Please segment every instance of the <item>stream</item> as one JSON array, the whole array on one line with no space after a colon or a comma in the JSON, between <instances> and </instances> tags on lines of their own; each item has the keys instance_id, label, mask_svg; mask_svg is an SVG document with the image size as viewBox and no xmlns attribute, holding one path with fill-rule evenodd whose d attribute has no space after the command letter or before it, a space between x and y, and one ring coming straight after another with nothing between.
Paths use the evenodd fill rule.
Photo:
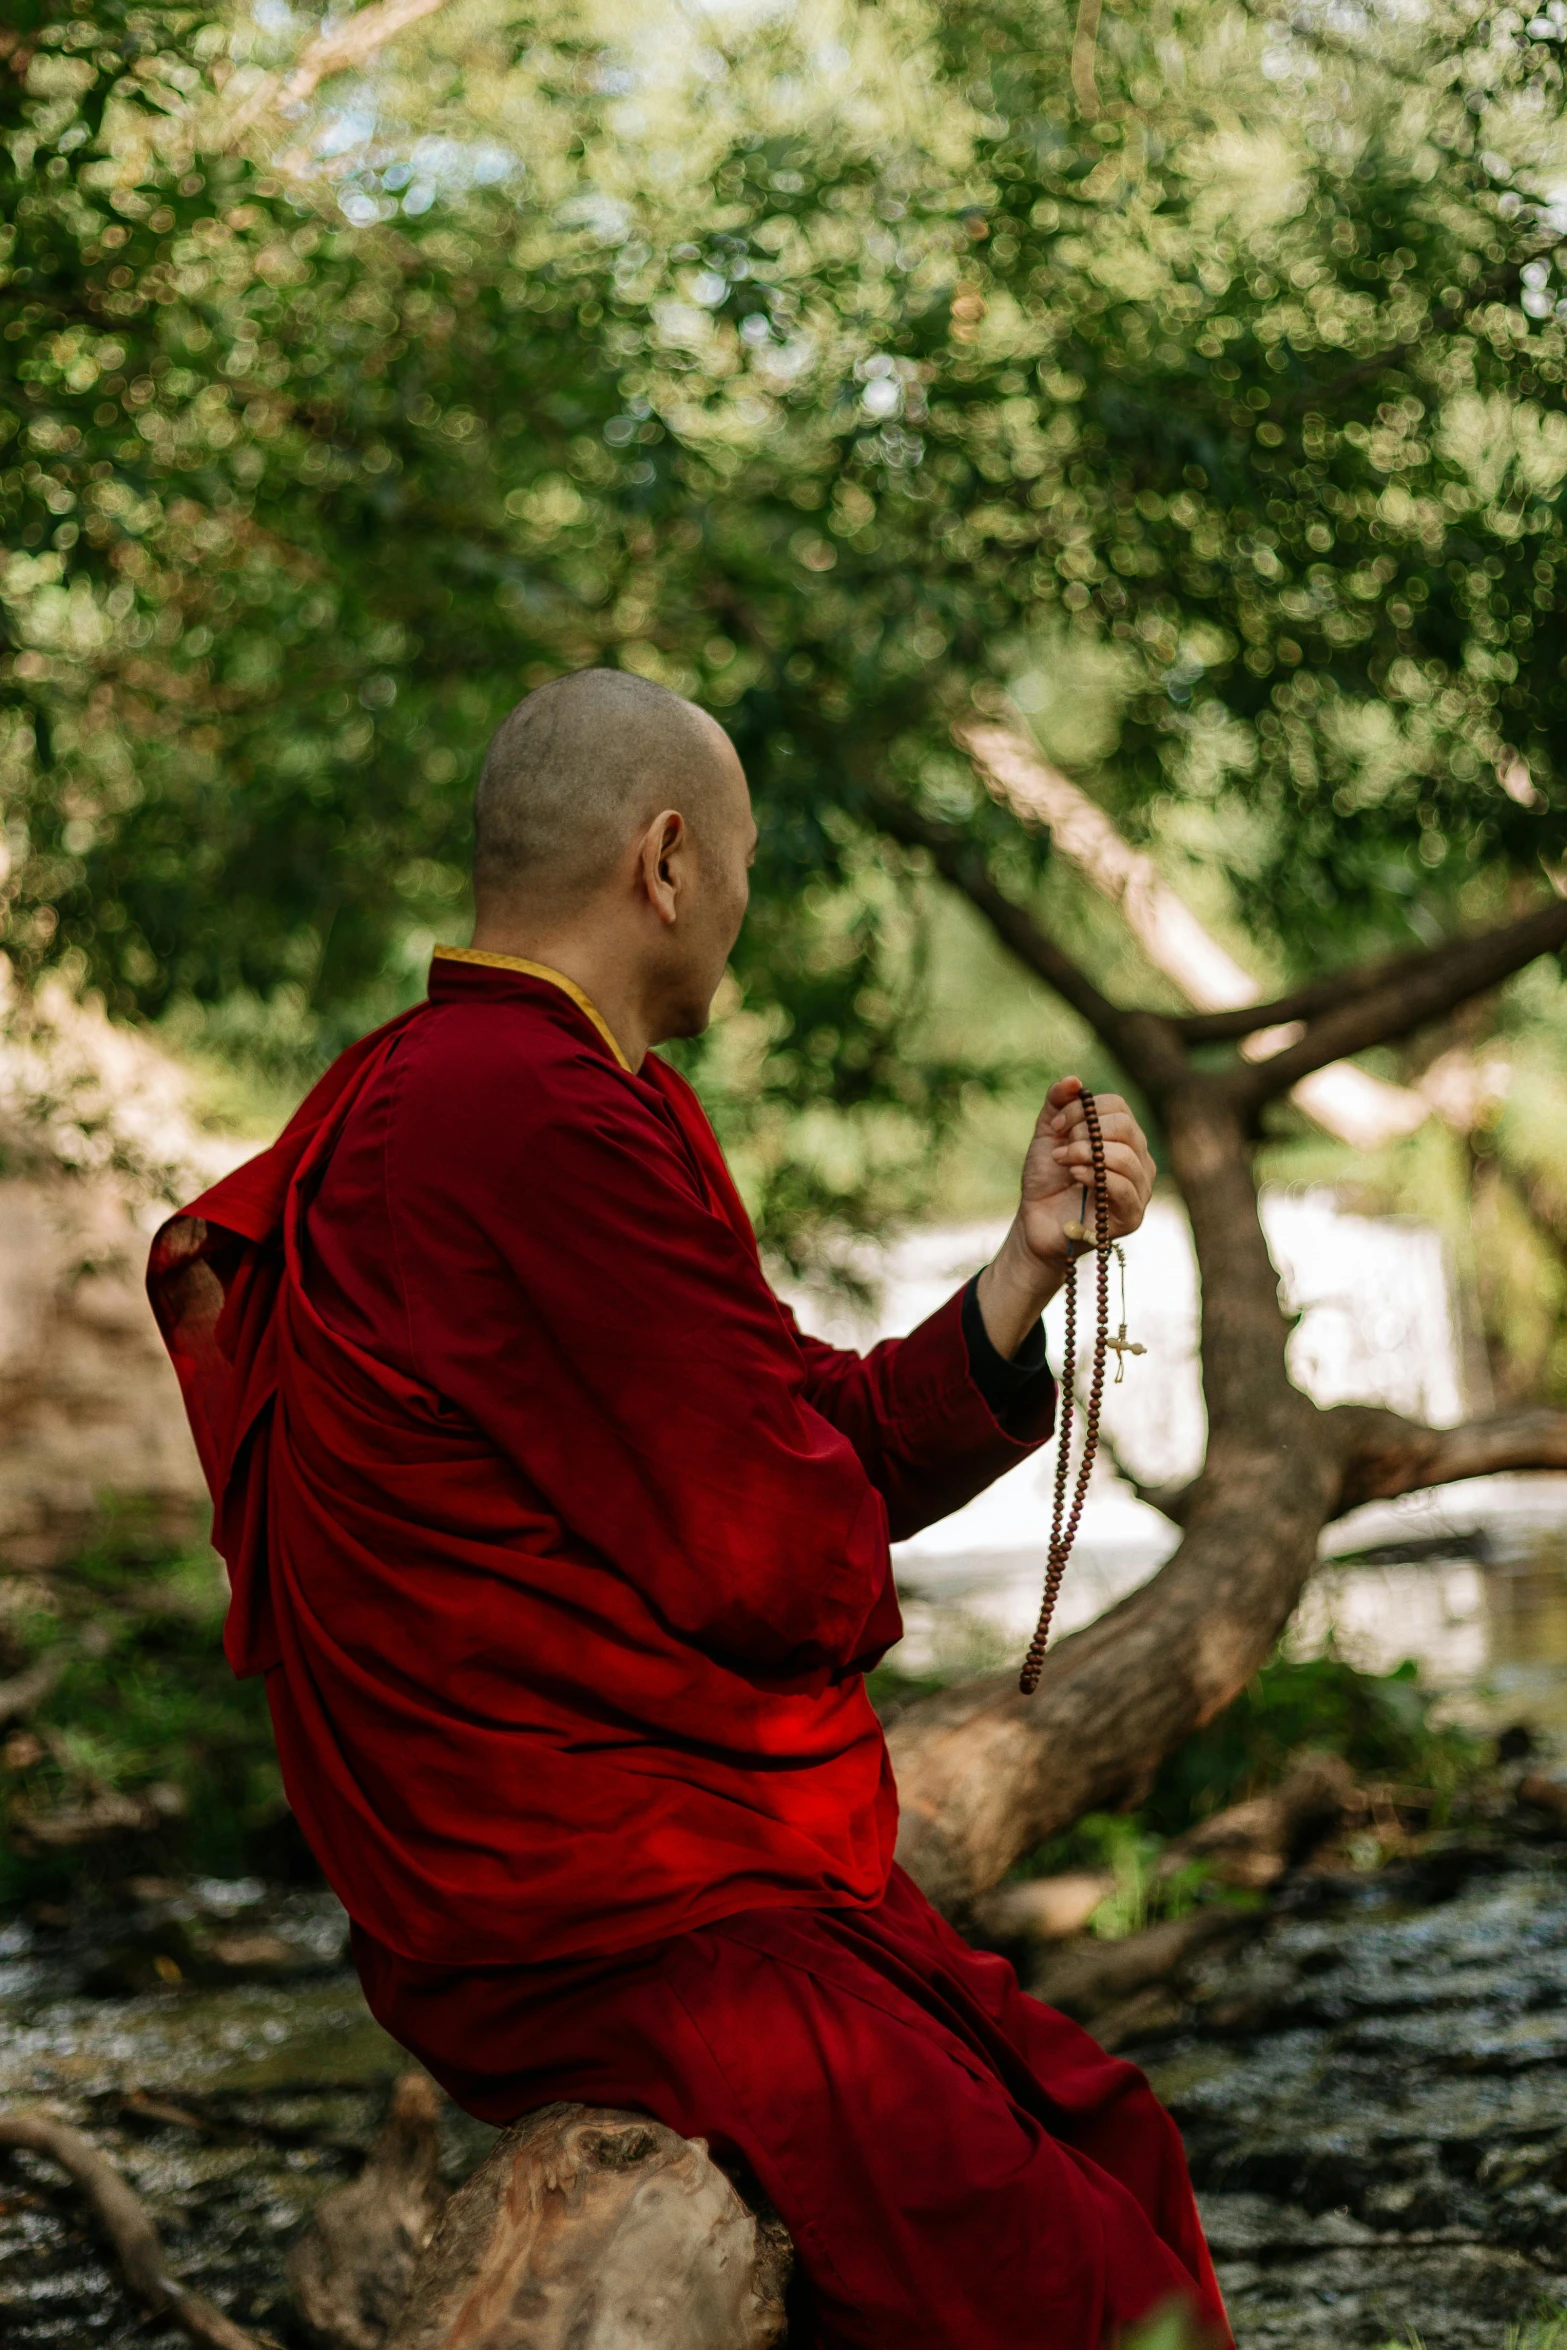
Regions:
<instances>
[{"instance_id":1,"label":"stream","mask_svg":"<svg viewBox=\"0 0 1567 2350\"><path fill-rule=\"evenodd\" d=\"M1437 1851L1371 1881L1303 1876L1288 1888L1273 1922L1243 1957L1212 1965L1180 2030L1129 2047L1181 2124L1218 2272L1242 2350L1338 2350L1419 2336L1429 2350L1501 2350L1511 2327L1567 2302L1567 1850L1481 1842Z\"/></svg>"},{"instance_id":2,"label":"stream","mask_svg":"<svg viewBox=\"0 0 1567 2350\"><path fill-rule=\"evenodd\" d=\"M1297 1876L1253 1942L1200 1974L1190 1996L1128 2046L1180 2120L1242 2350L1366 2350L1417 2331L1428 2350L1502 2350L1508 2329L1567 2296L1567 1848L1514 1818L1371 1878ZM0 1943L0 2102L46 2101L110 2150L152 2208L175 2269L246 2323L295 2345L283 2261L312 2204L351 2175L376 2131L401 2054L371 2020L343 1958L345 1918L329 1895L278 1892L246 1880L200 1882L181 1892L144 1882L125 1908L14 1925ZM138 2323L73 2195L47 2165L22 2154L0 2176L0 2331L15 2350L92 2342L110 2350L174 2350L177 2334ZM479 2159L494 2133L447 2109L443 2167L456 2180ZM201 1950L222 1949L232 1981L166 1981L170 1968L201 1970Z\"/></svg>"}]
</instances>

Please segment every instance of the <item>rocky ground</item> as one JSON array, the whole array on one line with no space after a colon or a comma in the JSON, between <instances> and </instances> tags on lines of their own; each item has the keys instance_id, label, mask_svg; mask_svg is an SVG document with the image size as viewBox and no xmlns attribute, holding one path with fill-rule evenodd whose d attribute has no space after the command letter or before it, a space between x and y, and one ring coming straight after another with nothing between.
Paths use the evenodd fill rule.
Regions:
<instances>
[{"instance_id":1,"label":"rocky ground","mask_svg":"<svg viewBox=\"0 0 1567 2350\"><path fill-rule=\"evenodd\" d=\"M1418 2334L1429 2350L1500 2350L1510 2327L1567 2304L1567 1879L1561 1852L1543 1844L1531 1853L1480 1846L1439 1851L1372 1880L1306 1876L1287 1889L1278 1914L1247 1951L1208 1962L1193 2006L1174 2033L1129 2046L1181 2122L1222 2282L1244 2350L1337 2350Z\"/></svg>"},{"instance_id":2,"label":"rocky ground","mask_svg":"<svg viewBox=\"0 0 1567 2350\"><path fill-rule=\"evenodd\" d=\"M1244 2350L1356 2350L1418 2333L1429 2350L1502 2350L1509 2328L1567 2300L1567 1859L1555 1843L1480 1840L1441 1849L1370 1879L1326 1874L1295 1879L1250 1942L1202 1960L1183 1997L1147 2009L1141 2034L1124 2040L1180 2118ZM286 2250L315 2201L356 2169L404 2060L370 2020L342 1958L343 1914L324 1894L271 1895L258 1884L154 1889L127 1914L45 1918L13 1927L0 1944L0 2104L46 2100L110 2149L154 2209L173 2264L243 2321L291 2346L298 2341L282 2275ZM17 2350L91 2342L112 2350L172 2350L178 2336L138 2323L69 2190L45 2164L18 2154L0 2171L0 2330ZM455 2178L472 2166L492 2134L449 2113L444 2167Z\"/></svg>"}]
</instances>

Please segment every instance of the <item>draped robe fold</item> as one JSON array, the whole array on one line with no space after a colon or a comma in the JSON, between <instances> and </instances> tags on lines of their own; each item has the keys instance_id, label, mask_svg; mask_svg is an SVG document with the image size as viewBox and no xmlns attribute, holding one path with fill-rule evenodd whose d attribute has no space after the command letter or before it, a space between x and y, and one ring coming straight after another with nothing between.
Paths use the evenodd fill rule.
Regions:
<instances>
[{"instance_id":1,"label":"draped robe fold","mask_svg":"<svg viewBox=\"0 0 1567 2350\"><path fill-rule=\"evenodd\" d=\"M653 1055L633 1074L590 1005L548 974L437 961L429 1001L342 1056L274 1145L163 1228L148 1285L188 1403L233 1590L225 1647L236 1672L265 1674L289 1803L354 1924L355 1953L372 2007L469 2108L494 2120L560 2096L641 2105L750 2165L798 2237L824 2344L1082 2347L1177 2293L1223 2325L1176 2138L1140 2080L952 1936L892 1864L897 1796L862 1675L901 1633L887 1543L952 1510L1044 1439L1049 1409L1022 1436L998 1423L973 1380L957 1301L864 1358L805 1336L766 1284L748 1219L690 1087Z\"/></svg>"}]
</instances>

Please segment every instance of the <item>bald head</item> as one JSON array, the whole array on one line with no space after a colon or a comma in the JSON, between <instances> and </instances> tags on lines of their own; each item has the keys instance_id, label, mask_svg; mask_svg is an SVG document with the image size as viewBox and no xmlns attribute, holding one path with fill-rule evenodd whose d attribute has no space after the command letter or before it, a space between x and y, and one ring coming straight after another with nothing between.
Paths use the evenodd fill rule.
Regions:
<instances>
[{"instance_id":1,"label":"bald head","mask_svg":"<svg viewBox=\"0 0 1567 2350\"><path fill-rule=\"evenodd\" d=\"M497 729L488 749L475 801L474 884L478 901L506 901L545 917L571 915L609 880L626 849L660 810L676 809L699 831L740 775L733 748L717 722L669 689L627 672L591 668L547 683L520 702Z\"/></svg>"}]
</instances>

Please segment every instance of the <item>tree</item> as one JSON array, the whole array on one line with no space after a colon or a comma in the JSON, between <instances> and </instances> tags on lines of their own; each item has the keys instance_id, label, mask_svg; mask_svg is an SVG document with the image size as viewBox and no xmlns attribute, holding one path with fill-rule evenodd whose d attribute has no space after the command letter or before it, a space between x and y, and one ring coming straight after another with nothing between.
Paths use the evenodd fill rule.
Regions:
<instances>
[{"instance_id":1,"label":"tree","mask_svg":"<svg viewBox=\"0 0 1567 2350\"><path fill-rule=\"evenodd\" d=\"M1557 899L1518 922L1393 963L1348 971L1246 1012L1182 1016L1120 1009L971 864L955 839L927 830L924 844L986 908L1013 948L1069 999L1157 1108L1193 1232L1202 1284L1202 1371L1210 1428L1204 1469L1178 1494L1150 1494L1183 1529L1176 1553L1148 1585L1049 1654L1037 1697L1021 1698L1010 1676L988 1676L909 1708L890 1734L903 1808L902 1857L933 1899L960 1911L1033 1843L1082 1814L1135 1797L1170 1750L1236 1696L1280 1634L1315 1563L1323 1524L1363 1502L1499 1470L1567 1467L1567 1412L1531 1409L1440 1432L1373 1406L1314 1407L1290 1381L1284 1360L1290 1325L1263 1237L1249 1161L1257 1114L1303 1076L1348 1052L1402 1037L1567 942L1567 904ZM1264 1060L1214 1069L1197 1061L1199 1048L1285 1025L1298 1033Z\"/></svg>"},{"instance_id":2,"label":"tree","mask_svg":"<svg viewBox=\"0 0 1567 2350\"><path fill-rule=\"evenodd\" d=\"M1249 1167L1276 1100L1324 1061L1416 1038L1563 938L1540 874L1561 860L1566 802L1562 668L1552 640L1567 458L1551 183L1560 75L1557 21L1450 11L1361 29L1276 23L1221 0L1083 28L1052 0L796 12L721 50L650 47L652 17L526 16L508 0L430 12L365 80L323 80L282 116L241 36L215 17L113 0L86 20L42 0L10 50L11 284L25 296L7 409L31 450L3 479L23 550L7 574L10 798L28 822L13 884L11 944L25 965L70 949L124 1012L260 1003L263 1034L290 987L318 1046L409 982L399 956L461 893L462 806L484 732L522 684L591 659L621 661L707 699L731 723L755 783L765 847L733 1013L694 1065L731 1140L804 1103L841 1133L928 1131L991 1066L931 1051L918 988L921 918L937 887L957 892L1141 1091L1192 1213L1203 1268L1212 1446L1177 1557L1145 1594L1060 1651L1031 1716L984 1688L905 1716L898 1733L920 1870L959 1900L1055 1818L1109 1794L1239 1685L1283 1623L1334 1509L1475 1460L1557 1459L1558 1422L1509 1420L1459 1446L1307 1406L1291 1387ZM1029 708L1053 749L1064 675L1096 679L1097 741L1077 725L1077 769L1132 841L1196 877L1272 979L1304 1034L1267 1057L1214 1062L1252 1017L1195 1023L1083 903L1008 785L996 727ZM882 1212L897 1190L866 1157L843 1175L775 1150L751 1186L772 1245ZM1105 950L1150 1009L1125 1012L1089 963Z\"/></svg>"}]
</instances>

